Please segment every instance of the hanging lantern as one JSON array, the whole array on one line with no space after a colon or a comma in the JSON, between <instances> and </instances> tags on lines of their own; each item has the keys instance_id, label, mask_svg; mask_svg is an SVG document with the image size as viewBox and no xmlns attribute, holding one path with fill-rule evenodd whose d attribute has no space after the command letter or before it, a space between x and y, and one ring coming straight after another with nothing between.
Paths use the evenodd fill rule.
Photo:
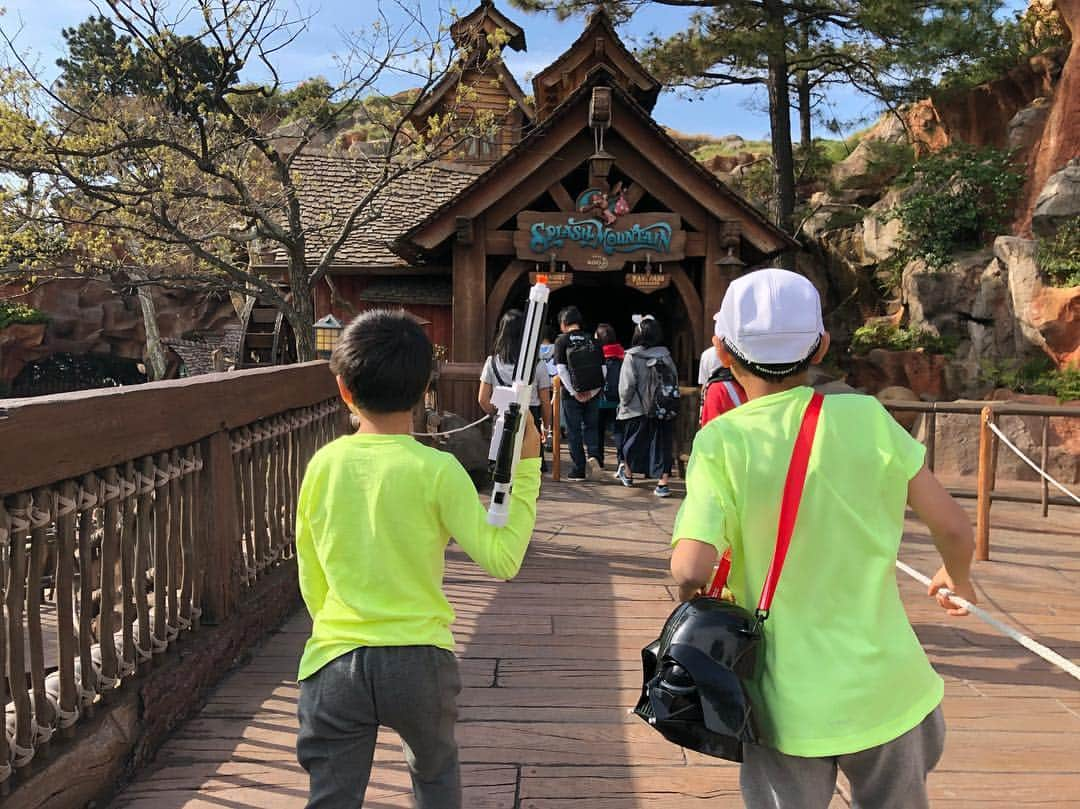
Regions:
<instances>
[{"instance_id":1,"label":"hanging lantern","mask_svg":"<svg viewBox=\"0 0 1080 809\"><path fill-rule=\"evenodd\" d=\"M313 327L315 332L316 354L320 359L329 359L340 338L343 327L340 321L335 318L331 313L316 322Z\"/></svg>"}]
</instances>

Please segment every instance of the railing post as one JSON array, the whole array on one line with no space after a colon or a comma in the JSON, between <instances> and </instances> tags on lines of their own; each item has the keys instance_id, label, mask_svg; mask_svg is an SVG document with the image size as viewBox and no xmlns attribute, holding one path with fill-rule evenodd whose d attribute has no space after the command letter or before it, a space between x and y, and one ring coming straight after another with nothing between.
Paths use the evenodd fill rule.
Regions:
<instances>
[{"instance_id":1,"label":"railing post","mask_svg":"<svg viewBox=\"0 0 1080 809\"><path fill-rule=\"evenodd\" d=\"M561 403L562 385L561 380L557 375L553 381L552 451L552 478L555 482L560 480L561 470Z\"/></svg>"},{"instance_id":2,"label":"railing post","mask_svg":"<svg viewBox=\"0 0 1080 809\"><path fill-rule=\"evenodd\" d=\"M933 403L932 408L927 415L927 432L926 455L926 464L929 470L933 472L935 468L936 450L936 403Z\"/></svg>"},{"instance_id":3,"label":"railing post","mask_svg":"<svg viewBox=\"0 0 1080 809\"><path fill-rule=\"evenodd\" d=\"M992 406L986 405L980 414L978 479L977 486L976 556L976 560L989 561L990 510L991 508L993 481L993 434L989 428L994 416Z\"/></svg>"},{"instance_id":4,"label":"railing post","mask_svg":"<svg viewBox=\"0 0 1080 809\"><path fill-rule=\"evenodd\" d=\"M205 550L205 585L202 591L203 600L201 621L205 624L219 624L229 617L235 606L239 586L238 577L238 555L241 539L238 535L240 524L231 442L227 431L218 431L207 439L203 454L202 490L200 500L204 511L203 519L207 529L207 546Z\"/></svg>"},{"instance_id":5,"label":"railing post","mask_svg":"<svg viewBox=\"0 0 1080 809\"><path fill-rule=\"evenodd\" d=\"M1049 417L1045 415L1042 418L1042 440L1040 468L1046 472L1049 461ZM1048 516L1049 500L1048 482L1045 477L1041 476L1041 501L1042 515L1044 518Z\"/></svg>"}]
</instances>

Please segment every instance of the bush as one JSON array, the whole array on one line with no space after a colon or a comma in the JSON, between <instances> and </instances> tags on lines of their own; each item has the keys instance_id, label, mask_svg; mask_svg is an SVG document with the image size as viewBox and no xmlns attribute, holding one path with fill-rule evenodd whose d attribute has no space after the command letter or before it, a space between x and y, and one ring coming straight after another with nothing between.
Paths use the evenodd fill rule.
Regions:
<instances>
[{"instance_id":1,"label":"bush","mask_svg":"<svg viewBox=\"0 0 1080 809\"><path fill-rule=\"evenodd\" d=\"M21 303L0 300L0 329L17 324L38 324L48 322L48 317L43 312Z\"/></svg>"},{"instance_id":2,"label":"bush","mask_svg":"<svg viewBox=\"0 0 1080 809\"><path fill-rule=\"evenodd\" d=\"M891 213L901 220L903 227L902 250L906 258L921 258L931 270L946 267L956 251L979 248L987 237L998 232L1011 214L1013 200L1023 184L1024 176L1013 169L1010 153L990 147L978 149L966 144L957 144L917 163L899 179L912 190Z\"/></svg>"},{"instance_id":3,"label":"bush","mask_svg":"<svg viewBox=\"0 0 1080 809\"><path fill-rule=\"evenodd\" d=\"M981 375L982 380L996 387L1006 388L1015 392L1026 394L1055 396L1061 401L1080 400L1080 367L1074 366L1058 370L1049 358L1041 357L1024 363L987 363L983 365Z\"/></svg>"},{"instance_id":4,"label":"bush","mask_svg":"<svg viewBox=\"0 0 1080 809\"><path fill-rule=\"evenodd\" d=\"M1054 285L1065 287L1080 285L1080 217L1075 217L1060 226L1053 238L1040 238L1038 242L1037 263L1040 269L1047 274Z\"/></svg>"},{"instance_id":5,"label":"bush","mask_svg":"<svg viewBox=\"0 0 1080 809\"><path fill-rule=\"evenodd\" d=\"M912 327L898 327L888 323L868 323L855 330L851 343L851 351L856 354L864 354L875 348L900 351L921 349L929 353L938 354L950 354L955 350L957 342L955 338L948 336L939 336L930 331Z\"/></svg>"}]
</instances>

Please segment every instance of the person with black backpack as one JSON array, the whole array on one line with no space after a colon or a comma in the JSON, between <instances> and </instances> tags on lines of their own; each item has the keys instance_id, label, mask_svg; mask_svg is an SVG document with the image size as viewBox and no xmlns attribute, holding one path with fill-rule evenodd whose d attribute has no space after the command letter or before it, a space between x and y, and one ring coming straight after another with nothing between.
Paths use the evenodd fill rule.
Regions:
<instances>
[{"instance_id":1,"label":"person with black backpack","mask_svg":"<svg viewBox=\"0 0 1080 809\"><path fill-rule=\"evenodd\" d=\"M607 432L611 429L618 467L623 467L621 425L616 417L619 400L619 383L625 350L619 342L614 327L606 323L600 323L596 328L595 337L602 348L604 384L600 395L599 412L599 462L603 465Z\"/></svg>"},{"instance_id":2,"label":"person with black backpack","mask_svg":"<svg viewBox=\"0 0 1080 809\"><path fill-rule=\"evenodd\" d=\"M651 314L641 317L635 316L636 325L632 346L626 353L622 366L619 385L620 401L617 417L622 423L624 464L616 476L624 486L631 486L635 471L658 481L653 493L659 497L670 497L669 480L673 464L673 425L679 411L679 389L677 369L667 347L662 345L663 335L659 322Z\"/></svg>"},{"instance_id":3,"label":"person with black backpack","mask_svg":"<svg viewBox=\"0 0 1080 809\"><path fill-rule=\"evenodd\" d=\"M572 469L567 479L571 481L584 481L586 477L597 478L601 469L599 437L599 395L603 386L603 351L593 336L582 329L582 315L576 306L568 306L559 312L559 325L562 333L555 342L555 362L565 393L561 401L562 412L566 415L567 441L572 461Z\"/></svg>"}]
</instances>

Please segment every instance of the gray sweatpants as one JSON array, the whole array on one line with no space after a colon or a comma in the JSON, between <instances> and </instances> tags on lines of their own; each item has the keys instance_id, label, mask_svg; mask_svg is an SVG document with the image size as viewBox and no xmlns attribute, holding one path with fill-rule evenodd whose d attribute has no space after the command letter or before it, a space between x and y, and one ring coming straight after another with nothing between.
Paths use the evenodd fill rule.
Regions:
<instances>
[{"instance_id":1,"label":"gray sweatpants","mask_svg":"<svg viewBox=\"0 0 1080 809\"><path fill-rule=\"evenodd\" d=\"M401 735L406 761L410 770L417 809L461 809L460 763L454 733L457 714L456 698L461 688L457 662L452 652L431 646L358 648L332 661L300 684L298 761L309 774L309 797L307 809L357 809L362 806L371 771L379 725L389 727Z\"/></svg>"},{"instance_id":2,"label":"gray sweatpants","mask_svg":"<svg viewBox=\"0 0 1080 809\"><path fill-rule=\"evenodd\" d=\"M939 760L944 749L945 725L940 705L914 728L891 742L855 753L833 757L810 758L787 755L770 748L754 745L746 745L740 775L740 785L746 809L827 809L834 792L839 769L848 777L852 792L852 809L929 809L925 778Z\"/></svg>"}]
</instances>

